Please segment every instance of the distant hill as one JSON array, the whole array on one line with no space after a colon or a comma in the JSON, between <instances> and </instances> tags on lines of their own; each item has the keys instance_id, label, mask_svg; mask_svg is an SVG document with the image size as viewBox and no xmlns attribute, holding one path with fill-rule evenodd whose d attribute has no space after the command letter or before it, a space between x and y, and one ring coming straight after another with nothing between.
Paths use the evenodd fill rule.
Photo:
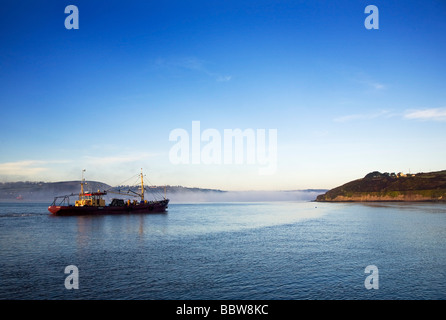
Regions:
<instances>
[{"instance_id":1,"label":"distant hill","mask_svg":"<svg viewBox=\"0 0 446 320\"><path fill-rule=\"evenodd\" d=\"M394 173L381 173L377 171L369 173L363 178L352 181L328 191L324 194L317 196L316 201L323 202L346 202L350 201L355 202L384 201L446 201L446 170L442 171L412 174Z\"/></svg>"},{"instance_id":2,"label":"distant hill","mask_svg":"<svg viewBox=\"0 0 446 320\"><path fill-rule=\"evenodd\" d=\"M327 190L321 189L294 190L280 191L226 191L218 189L211 189L191 187L175 186L145 186L145 194L148 200L153 198L160 199L165 195L173 202L217 202L244 201L248 202L253 201L311 201L319 194ZM80 181L48 182L10 182L0 183L0 201L52 202L54 197L71 194L78 194L80 191ZM135 193L139 193L139 186L133 186L123 185L113 187L107 184L95 181L86 181L84 188L85 191L107 190L108 194L105 198L107 202L114 198L125 198L125 196L121 196L115 193L131 190Z\"/></svg>"},{"instance_id":3,"label":"distant hill","mask_svg":"<svg viewBox=\"0 0 446 320\"><path fill-rule=\"evenodd\" d=\"M32 182L27 181L23 182L10 182L0 183L0 200L9 200L44 201L52 201L55 196L74 193L76 194L80 192L80 181L49 182ZM91 191L104 190L112 188L109 185L95 181L86 181L85 190Z\"/></svg>"}]
</instances>

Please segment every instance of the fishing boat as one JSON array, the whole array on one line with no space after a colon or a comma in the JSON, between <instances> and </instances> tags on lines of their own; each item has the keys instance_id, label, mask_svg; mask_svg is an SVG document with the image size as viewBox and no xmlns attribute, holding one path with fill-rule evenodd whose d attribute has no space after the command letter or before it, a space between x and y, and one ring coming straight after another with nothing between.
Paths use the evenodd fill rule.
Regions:
<instances>
[{"instance_id":1,"label":"fishing boat","mask_svg":"<svg viewBox=\"0 0 446 320\"><path fill-rule=\"evenodd\" d=\"M141 169L141 183L140 194L130 190L126 193L108 191L86 192L84 190L85 180L83 176L84 169L82 172L81 189L79 194L73 194L55 197L53 203L47 208L52 215L61 216L103 215L108 214L137 214L164 213L168 207L169 200L165 197L161 200L155 200L149 201L144 199L144 187L143 174ZM128 196L139 197L141 200L128 200L113 198L107 206L103 197L109 193L115 193ZM78 196L78 200L75 201L74 205L70 204L70 198L73 196Z\"/></svg>"}]
</instances>

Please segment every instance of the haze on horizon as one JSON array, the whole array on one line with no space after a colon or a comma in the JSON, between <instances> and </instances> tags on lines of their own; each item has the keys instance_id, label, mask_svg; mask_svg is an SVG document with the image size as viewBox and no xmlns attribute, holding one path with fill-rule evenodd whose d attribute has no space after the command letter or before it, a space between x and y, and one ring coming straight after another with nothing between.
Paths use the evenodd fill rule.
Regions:
<instances>
[{"instance_id":1,"label":"haze on horizon","mask_svg":"<svg viewBox=\"0 0 446 320\"><path fill-rule=\"evenodd\" d=\"M19 0L4 2L0 15L0 181L57 181L80 180L84 168L86 179L117 185L143 170L149 183L155 185L173 185L228 190L276 190L329 189L364 176L371 171L412 173L444 170L446 154L446 59L446 2L433 0L404 2L394 0L362 1L198 1L108 1L105 7L101 2L78 0L71 3L56 1L36 2ZM256 135L255 144L243 146L242 163L205 163L220 150L224 154L224 131L236 129L271 132L277 131L276 168L268 174L259 174L263 159L256 156L250 164L246 155L252 149L259 155L262 144ZM169 137L176 128L190 134L190 162L174 164L169 156L175 144ZM372 4L379 8L379 29L366 30L364 8ZM68 15L64 11L68 3L79 8L79 29L66 30L64 22ZM193 122L200 121L200 162L194 164ZM265 156L271 151L267 134Z\"/></svg>"}]
</instances>

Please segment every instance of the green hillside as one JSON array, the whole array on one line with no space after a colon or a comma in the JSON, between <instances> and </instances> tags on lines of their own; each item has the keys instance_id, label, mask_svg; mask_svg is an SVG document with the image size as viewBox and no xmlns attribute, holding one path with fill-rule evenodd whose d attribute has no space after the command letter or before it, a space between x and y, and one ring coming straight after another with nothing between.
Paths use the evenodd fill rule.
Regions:
<instances>
[{"instance_id":1,"label":"green hillside","mask_svg":"<svg viewBox=\"0 0 446 320\"><path fill-rule=\"evenodd\" d=\"M441 171L413 174L409 174L381 173L377 171L369 173L363 178L352 181L330 190L324 194L318 196L316 201L325 202L368 201L446 201L446 170Z\"/></svg>"}]
</instances>

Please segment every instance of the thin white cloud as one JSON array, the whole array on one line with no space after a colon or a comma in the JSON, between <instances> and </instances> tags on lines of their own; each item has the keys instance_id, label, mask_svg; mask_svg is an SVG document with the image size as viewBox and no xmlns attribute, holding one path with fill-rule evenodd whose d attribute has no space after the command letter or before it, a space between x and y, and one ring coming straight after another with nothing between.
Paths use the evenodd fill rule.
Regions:
<instances>
[{"instance_id":1,"label":"thin white cloud","mask_svg":"<svg viewBox=\"0 0 446 320\"><path fill-rule=\"evenodd\" d=\"M205 71L204 65L205 63L204 61L194 57L182 57L184 58L179 58L173 59L163 60L165 65L171 66L172 67L176 67L197 71Z\"/></svg>"},{"instance_id":2,"label":"thin white cloud","mask_svg":"<svg viewBox=\"0 0 446 320\"><path fill-rule=\"evenodd\" d=\"M362 79L357 81L366 87L370 90L370 89L374 91L380 91L388 88L387 87L385 84L371 80L367 79Z\"/></svg>"},{"instance_id":3,"label":"thin white cloud","mask_svg":"<svg viewBox=\"0 0 446 320\"><path fill-rule=\"evenodd\" d=\"M23 178L27 178L31 179L41 174L50 170L49 165L51 165L70 162L66 160L51 160L47 161L35 160L23 160L19 161L0 163L0 176L4 177Z\"/></svg>"},{"instance_id":4,"label":"thin white cloud","mask_svg":"<svg viewBox=\"0 0 446 320\"><path fill-rule=\"evenodd\" d=\"M109 156L84 156L75 160L24 160L0 163L0 181L12 181L27 180L32 181L44 179L47 180L72 178L73 171L82 168L100 168L101 175L104 172L111 176L117 176L117 167L121 172L121 167L125 168L128 166L132 168L138 163L138 168L148 160L160 154L141 152L140 153L116 154Z\"/></svg>"},{"instance_id":5,"label":"thin white cloud","mask_svg":"<svg viewBox=\"0 0 446 320\"><path fill-rule=\"evenodd\" d=\"M182 69L200 73L208 76L213 78L219 82L226 82L232 79L232 75L223 75L209 70L206 65L207 63L203 60L199 59L195 57L182 57L178 58L168 58L158 59L155 61L155 65L160 68L164 68L172 70L175 69Z\"/></svg>"},{"instance_id":6,"label":"thin white cloud","mask_svg":"<svg viewBox=\"0 0 446 320\"><path fill-rule=\"evenodd\" d=\"M107 165L122 164L126 163L139 161L147 159L156 156L156 154L146 153L134 153L136 154L131 154L111 156L103 156L99 157L95 156L85 156L84 159L88 165Z\"/></svg>"},{"instance_id":7,"label":"thin white cloud","mask_svg":"<svg viewBox=\"0 0 446 320\"><path fill-rule=\"evenodd\" d=\"M361 114L354 114L341 116L334 119L335 122L346 122L362 120L368 120L375 119L381 117L390 117L394 115L391 112L386 110L384 110L377 112L373 113Z\"/></svg>"},{"instance_id":8,"label":"thin white cloud","mask_svg":"<svg viewBox=\"0 0 446 320\"><path fill-rule=\"evenodd\" d=\"M368 84L377 90L381 90L386 88L386 86L384 84L376 82L371 82Z\"/></svg>"},{"instance_id":9,"label":"thin white cloud","mask_svg":"<svg viewBox=\"0 0 446 320\"><path fill-rule=\"evenodd\" d=\"M431 121L435 121L442 122L446 121L446 107L442 108L437 108L417 109L407 110L401 113L395 113L385 110L373 113L353 114L341 116L334 118L333 121L338 122L345 122L366 120L370 120L380 118L386 118L395 117L407 119L412 120Z\"/></svg>"},{"instance_id":10,"label":"thin white cloud","mask_svg":"<svg viewBox=\"0 0 446 320\"><path fill-rule=\"evenodd\" d=\"M0 174L3 175L14 175L14 176L18 175L22 176L23 175L34 175L46 170L46 168L40 166L45 163L41 161L29 160L23 160L25 161L8 162L0 164Z\"/></svg>"},{"instance_id":11,"label":"thin white cloud","mask_svg":"<svg viewBox=\"0 0 446 320\"><path fill-rule=\"evenodd\" d=\"M442 108L432 108L416 110L409 110L405 112L404 118L414 120L422 120L429 121L427 120L438 121L446 121L446 107Z\"/></svg>"},{"instance_id":12,"label":"thin white cloud","mask_svg":"<svg viewBox=\"0 0 446 320\"><path fill-rule=\"evenodd\" d=\"M232 78L232 76L218 76L216 80L220 82L226 82L231 80Z\"/></svg>"},{"instance_id":13,"label":"thin white cloud","mask_svg":"<svg viewBox=\"0 0 446 320\"><path fill-rule=\"evenodd\" d=\"M371 76L363 72L359 72L353 76L352 80L355 82L360 84L369 90L377 91L386 90L388 86L385 84L372 78Z\"/></svg>"}]
</instances>

